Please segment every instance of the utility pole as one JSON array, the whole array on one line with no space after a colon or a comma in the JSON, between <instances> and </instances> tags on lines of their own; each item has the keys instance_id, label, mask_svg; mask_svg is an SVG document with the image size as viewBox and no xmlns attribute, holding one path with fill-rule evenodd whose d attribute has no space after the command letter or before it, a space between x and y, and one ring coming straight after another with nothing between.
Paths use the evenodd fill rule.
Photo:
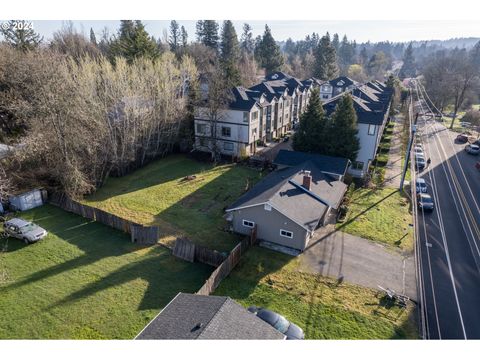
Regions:
<instances>
[{"instance_id":1,"label":"utility pole","mask_svg":"<svg viewBox=\"0 0 480 360\"><path fill-rule=\"evenodd\" d=\"M415 136L418 117L419 113L416 113L415 119L413 124L411 127L411 132L405 156L405 162L401 180L399 188L399 191L403 189L404 182L410 158L410 154L413 142Z\"/></svg>"}]
</instances>

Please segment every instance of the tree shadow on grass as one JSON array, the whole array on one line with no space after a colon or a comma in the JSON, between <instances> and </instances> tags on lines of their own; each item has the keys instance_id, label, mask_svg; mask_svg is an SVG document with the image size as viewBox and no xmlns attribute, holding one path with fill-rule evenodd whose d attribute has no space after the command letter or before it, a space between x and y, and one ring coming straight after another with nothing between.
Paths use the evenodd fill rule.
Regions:
<instances>
[{"instance_id":1,"label":"tree shadow on grass","mask_svg":"<svg viewBox=\"0 0 480 360\"><path fill-rule=\"evenodd\" d=\"M142 279L148 282L148 287L137 310L158 309L163 307L179 292L194 292L200 288L213 269L212 267L202 264L193 264L174 258L169 251L157 246L149 254L145 259L125 265L104 277L80 290L73 293L61 300L49 306L46 310L65 305L87 298L105 290L116 287L136 279Z\"/></svg>"},{"instance_id":2,"label":"tree shadow on grass","mask_svg":"<svg viewBox=\"0 0 480 360\"><path fill-rule=\"evenodd\" d=\"M202 172L213 168L213 164L205 163L188 158L184 155L180 155L174 154L152 162L142 168L122 177L115 177L109 178L104 186L85 199L92 201L103 201L121 195L123 195L165 183L176 179L180 180L189 175L198 174Z\"/></svg>"},{"instance_id":3,"label":"tree shadow on grass","mask_svg":"<svg viewBox=\"0 0 480 360\"><path fill-rule=\"evenodd\" d=\"M4 287L5 290L15 289L31 283L37 282L73 269L79 269L83 267L94 263L104 258L119 256L142 249L146 246L131 243L129 236L124 233L101 224L64 211L58 208L49 205L45 205L25 214L30 220L45 228L49 233L70 244L75 246L83 252L84 254L37 272L21 280ZM45 252L49 252L49 246L54 246L54 244L48 236L35 244L24 246L31 246L38 247L39 253ZM24 248L14 242L12 248L17 249ZM50 216L45 216L45 214L50 214Z\"/></svg>"}]
</instances>

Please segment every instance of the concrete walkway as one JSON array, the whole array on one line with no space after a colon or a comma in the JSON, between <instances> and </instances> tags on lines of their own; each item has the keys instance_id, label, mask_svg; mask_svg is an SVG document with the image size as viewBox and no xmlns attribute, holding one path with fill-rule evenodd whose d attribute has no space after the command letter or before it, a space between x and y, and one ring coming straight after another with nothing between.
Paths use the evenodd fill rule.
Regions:
<instances>
[{"instance_id":1,"label":"concrete walkway","mask_svg":"<svg viewBox=\"0 0 480 360\"><path fill-rule=\"evenodd\" d=\"M351 283L378 290L378 286L392 289L415 300L417 295L413 254L406 255L377 243L339 231L335 231L333 224L328 226L317 230L307 249L299 256L300 262L300 270L307 272L315 273Z\"/></svg>"},{"instance_id":2,"label":"concrete walkway","mask_svg":"<svg viewBox=\"0 0 480 360\"><path fill-rule=\"evenodd\" d=\"M386 168L384 186L394 187L398 188L400 185L402 169L402 141L401 137L404 124L404 117L402 114L398 114L390 121L394 121L394 126L392 135L391 146L389 152L389 156Z\"/></svg>"}]
</instances>

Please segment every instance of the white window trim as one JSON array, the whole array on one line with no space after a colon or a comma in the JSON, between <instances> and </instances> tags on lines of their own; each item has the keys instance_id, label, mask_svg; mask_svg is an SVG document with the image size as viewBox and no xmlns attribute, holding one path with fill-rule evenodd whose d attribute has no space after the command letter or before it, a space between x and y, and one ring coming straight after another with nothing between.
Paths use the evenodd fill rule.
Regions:
<instances>
[{"instance_id":1,"label":"white window trim","mask_svg":"<svg viewBox=\"0 0 480 360\"><path fill-rule=\"evenodd\" d=\"M373 136L375 135L376 131L376 126L372 124L369 124L368 126L367 133L368 135ZM373 126L373 133L370 132L370 130Z\"/></svg>"},{"instance_id":2,"label":"white window trim","mask_svg":"<svg viewBox=\"0 0 480 360\"><path fill-rule=\"evenodd\" d=\"M280 229L280 236L292 239L293 237L293 232L291 231L286 230L282 229ZM282 234L282 232L284 232L290 234L290 236L286 235L287 234Z\"/></svg>"},{"instance_id":3,"label":"white window trim","mask_svg":"<svg viewBox=\"0 0 480 360\"><path fill-rule=\"evenodd\" d=\"M250 228L254 228L255 224L255 222L243 219L242 222L243 226ZM245 223L248 223L253 224L251 226Z\"/></svg>"}]
</instances>

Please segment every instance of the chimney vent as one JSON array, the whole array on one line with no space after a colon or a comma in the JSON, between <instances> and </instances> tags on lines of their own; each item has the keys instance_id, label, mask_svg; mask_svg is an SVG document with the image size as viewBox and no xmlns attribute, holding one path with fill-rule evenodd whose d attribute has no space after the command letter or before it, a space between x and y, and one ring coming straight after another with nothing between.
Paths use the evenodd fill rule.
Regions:
<instances>
[{"instance_id":1,"label":"chimney vent","mask_svg":"<svg viewBox=\"0 0 480 360\"><path fill-rule=\"evenodd\" d=\"M303 181L302 186L309 191L311 190L311 180L312 182L311 172L307 170L304 170Z\"/></svg>"}]
</instances>

